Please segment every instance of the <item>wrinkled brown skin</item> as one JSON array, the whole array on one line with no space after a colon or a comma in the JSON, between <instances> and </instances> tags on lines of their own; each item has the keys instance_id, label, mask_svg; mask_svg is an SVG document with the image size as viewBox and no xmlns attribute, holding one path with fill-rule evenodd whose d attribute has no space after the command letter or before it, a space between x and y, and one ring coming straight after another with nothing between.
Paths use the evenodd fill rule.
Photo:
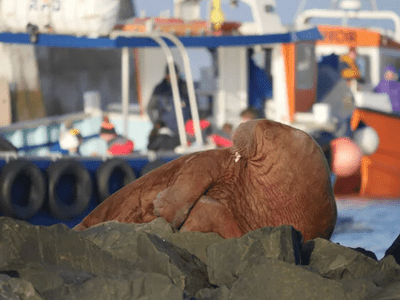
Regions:
<instances>
[{"instance_id":1,"label":"wrinkled brown skin","mask_svg":"<svg viewBox=\"0 0 400 300\"><path fill-rule=\"evenodd\" d=\"M144 223L149 222L160 216L172 224L173 228L186 231L214 232L225 238L238 237L250 231L266 226L291 225L301 232L305 241L319 237L329 239L332 234L337 216L336 204L330 182L327 162L318 144L306 133L283 124L267 120L255 120L240 124L233 137L234 146L230 148L212 150L186 155L164 165L142 177L113 194L101 204L73 229L83 230L104 221L115 220L126 223ZM241 158L235 163L235 153L239 153Z\"/></svg>"}]
</instances>

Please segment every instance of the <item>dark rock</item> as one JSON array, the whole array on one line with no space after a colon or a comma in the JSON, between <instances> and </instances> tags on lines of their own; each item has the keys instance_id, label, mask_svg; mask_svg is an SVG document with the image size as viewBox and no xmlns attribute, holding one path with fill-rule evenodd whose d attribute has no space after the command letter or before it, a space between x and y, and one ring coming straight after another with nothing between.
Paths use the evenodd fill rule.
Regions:
<instances>
[{"instance_id":1,"label":"dark rock","mask_svg":"<svg viewBox=\"0 0 400 300\"><path fill-rule=\"evenodd\" d=\"M290 226L281 226L279 227L265 227L248 233L240 238L234 239L228 239L217 244L212 245L207 248L207 269L209 277L211 283L217 285L225 285L229 287L241 276L245 269L252 265L257 263L259 257L266 257L283 261L294 264L300 263L300 251L301 235Z\"/></svg>"},{"instance_id":2,"label":"dark rock","mask_svg":"<svg viewBox=\"0 0 400 300\"><path fill-rule=\"evenodd\" d=\"M0 274L0 299L9 300L44 300L37 292L31 283L17 278L12 278L4 274Z\"/></svg>"},{"instance_id":3,"label":"dark rock","mask_svg":"<svg viewBox=\"0 0 400 300\"><path fill-rule=\"evenodd\" d=\"M229 290L226 286L222 286L214 289L206 288L201 290L196 293L195 298L198 300L228 300L229 298Z\"/></svg>"},{"instance_id":4,"label":"dark rock","mask_svg":"<svg viewBox=\"0 0 400 300\"><path fill-rule=\"evenodd\" d=\"M340 281L324 278L316 273L309 271L302 267L279 260L264 257L259 259L258 263L248 267L242 275L233 285L230 291L228 300L266 299L273 300L277 299L282 300L288 299L293 300L297 299L302 300L313 299L318 300L322 299L327 300L340 300L347 299L351 300L364 299L381 291L381 289L376 287L373 283L366 281L354 281L352 282Z\"/></svg>"},{"instance_id":5,"label":"dark rock","mask_svg":"<svg viewBox=\"0 0 400 300\"><path fill-rule=\"evenodd\" d=\"M396 283L392 283L379 293L377 294L372 298L370 299L377 300L396 300L400 299L400 282L394 282Z\"/></svg>"},{"instance_id":6,"label":"dark rock","mask_svg":"<svg viewBox=\"0 0 400 300\"><path fill-rule=\"evenodd\" d=\"M77 299L94 300L107 300L111 299L126 300L173 300L182 299L182 290L175 286L168 277L159 274L151 273L132 272L131 275L120 277L98 276L86 281L82 284L74 284L64 285L57 289L48 291L43 294L46 299L53 300L73 300Z\"/></svg>"},{"instance_id":7,"label":"dark rock","mask_svg":"<svg viewBox=\"0 0 400 300\"><path fill-rule=\"evenodd\" d=\"M181 248L185 249L199 258L202 262L207 263L207 254L206 249L207 251L208 246L219 243L226 240L217 234L213 233L187 232L183 232L181 233L175 233L165 238L168 241Z\"/></svg>"},{"instance_id":8,"label":"dark rock","mask_svg":"<svg viewBox=\"0 0 400 300\"><path fill-rule=\"evenodd\" d=\"M190 296L194 295L198 290L211 286L208 280L207 269L206 265L193 255L186 250L175 246L173 244L154 235L148 234L139 234L137 250L140 259L135 265L136 268L144 272L152 272L162 274L168 276L174 283L176 285L187 292Z\"/></svg>"},{"instance_id":9,"label":"dark rock","mask_svg":"<svg viewBox=\"0 0 400 300\"><path fill-rule=\"evenodd\" d=\"M400 266L391 253L378 262L374 253L361 248L351 249L319 238L302 244L301 234L289 226L267 227L256 230L236 239L224 239L213 233L206 234L197 232L173 233L170 225L160 218L146 224L124 224L116 222L107 222L82 232L76 232L63 225L56 225L48 227L36 226L0 216L0 299L65 300L79 299L92 300L128 299L139 300L172 300L298 299L400 299Z\"/></svg>"},{"instance_id":10,"label":"dark rock","mask_svg":"<svg viewBox=\"0 0 400 300\"><path fill-rule=\"evenodd\" d=\"M19 278L19 273L17 271L13 270L6 270L4 271L0 271L0 274L6 275L12 278Z\"/></svg>"},{"instance_id":11,"label":"dark rock","mask_svg":"<svg viewBox=\"0 0 400 300\"><path fill-rule=\"evenodd\" d=\"M136 251L131 251L136 248L136 240L139 233L148 233L156 235L170 242L179 247L187 250L191 253L195 255L206 264L206 249L209 245L223 241L225 239L214 233L209 233L191 232L173 233L171 225L162 218L158 218L149 223L139 224L125 224L114 221L106 222L90 228L82 232L82 236L94 243L102 249L110 252L119 257L125 257L132 261L137 261Z\"/></svg>"},{"instance_id":12,"label":"dark rock","mask_svg":"<svg viewBox=\"0 0 400 300\"><path fill-rule=\"evenodd\" d=\"M108 274L121 275L130 273L134 264L115 258L109 253L100 249L95 245L89 241L84 239L76 232L61 224L46 227L42 226L34 226L22 221L17 221L10 218L0 217L0 254L0 270L6 271L13 270L10 266L17 265L22 265L30 263L37 263L50 266L54 265L62 268L91 273L95 275Z\"/></svg>"},{"instance_id":13,"label":"dark rock","mask_svg":"<svg viewBox=\"0 0 400 300\"><path fill-rule=\"evenodd\" d=\"M391 255L386 257L379 261L377 269L372 272L364 278L375 283L377 286L384 287L395 282L400 282L400 267L395 260Z\"/></svg>"},{"instance_id":14,"label":"dark rock","mask_svg":"<svg viewBox=\"0 0 400 300\"><path fill-rule=\"evenodd\" d=\"M115 222L108 222L82 232L82 236L91 241L104 250L112 254L114 257L129 261L134 264L135 269L145 272L152 272L161 274L170 277L173 282L183 290L187 291L189 295L192 295L200 289L211 286L208 281L207 269L205 264L188 251L173 244L164 238L171 238L172 232L170 225L160 218L146 224L126 224ZM205 252L206 245L202 246L201 251ZM173 238L171 239L180 240L179 238ZM197 241L194 245L199 245ZM216 240L214 236L212 240Z\"/></svg>"},{"instance_id":15,"label":"dark rock","mask_svg":"<svg viewBox=\"0 0 400 300\"><path fill-rule=\"evenodd\" d=\"M21 279L32 283L36 290L43 296L46 292L58 289L63 286L72 285L80 285L93 278L97 276L86 272L81 272L63 268L53 265L45 265L37 263L29 263L22 266L13 266L17 271Z\"/></svg>"},{"instance_id":16,"label":"dark rock","mask_svg":"<svg viewBox=\"0 0 400 300\"><path fill-rule=\"evenodd\" d=\"M357 279L362 278L378 270L379 262L359 252L336 244L324 239L318 238L304 244L302 248L303 253L302 258L304 258L304 253L311 253L309 259L308 266L318 271L318 273L327 278L336 279Z\"/></svg>"},{"instance_id":17,"label":"dark rock","mask_svg":"<svg viewBox=\"0 0 400 300\"><path fill-rule=\"evenodd\" d=\"M373 252L360 247L355 248L347 247L350 249L354 250L363 254L375 260L377 260L376 254Z\"/></svg>"},{"instance_id":18,"label":"dark rock","mask_svg":"<svg viewBox=\"0 0 400 300\"><path fill-rule=\"evenodd\" d=\"M21 267L18 271L22 279L31 283L39 293L46 299L62 300L67 299L97 299L147 299L142 297L148 297L148 299L169 299L173 300L182 298L182 290L172 283L171 279L163 275L152 273L146 273L136 270L132 270L130 274L122 276L116 276L105 274L97 276L87 273L64 269L56 266L50 266L35 264L28 264L28 266Z\"/></svg>"},{"instance_id":19,"label":"dark rock","mask_svg":"<svg viewBox=\"0 0 400 300\"><path fill-rule=\"evenodd\" d=\"M82 236L89 239L103 249L107 247L112 247L114 243L118 241L122 237L127 238L133 235L137 235L139 233L146 233L155 234L159 236L164 238L169 236L173 233L171 225L162 218L158 218L148 223L137 224L133 223L121 223L117 221L111 221L105 222L89 228L84 231L80 232ZM103 240L107 239L107 241Z\"/></svg>"},{"instance_id":20,"label":"dark rock","mask_svg":"<svg viewBox=\"0 0 400 300\"><path fill-rule=\"evenodd\" d=\"M390 255L392 255L395 259L398 265L399 263L400 265L400 235L399 235L388 249L386 250L384 258Z\"/></svg>"}]
</instances>

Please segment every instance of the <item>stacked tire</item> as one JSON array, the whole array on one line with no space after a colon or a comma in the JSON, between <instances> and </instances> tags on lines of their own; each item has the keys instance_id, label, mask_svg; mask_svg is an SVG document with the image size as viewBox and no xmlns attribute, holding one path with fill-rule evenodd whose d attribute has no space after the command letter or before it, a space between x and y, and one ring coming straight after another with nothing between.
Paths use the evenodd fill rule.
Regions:
<instances>
[{"instance_id":1,"label":"stacked tire","mask_svg":"<svg viewBox=\"0 0 400 300\"><path fill-rule=\"evenodd\" d=\"M92 195L92 181L89 173L83 165L77 161L70 159L61 160L51 163L46 170L47 178L37 165L29 161L21 159L17 159L9 162L0 169L0 209L3 215L24 220L29 219L36 215L42 208L45 203L46 195L47 197L49 210L54 217L60 220L70 220L80 215L88 208Z\"/></svg>"},{"instance_id":2,"label":"stacked tire","mask_svg":"<svg viewBox=\"0 0 400 300\"><path fill-rule=\"evenodd\" d=\"M136 179L135 172L125 159L119 158L112 158L102 163L95 173L95 182L93 182L91 175L83 163L73 158L67 158L51 162L43 173L38 166L32 162L24 159L11 160L0 169L0 211L3 215L23 220L27 220L33 217L45 206L54 218L65 221L74 219L82 215L90 205L94 191L97 195L98 203L102 202L115 192L132 182ZM140 171L141 177L164 164L163 160L157 160L149 163Z\"/></svg>"}]
</instances>

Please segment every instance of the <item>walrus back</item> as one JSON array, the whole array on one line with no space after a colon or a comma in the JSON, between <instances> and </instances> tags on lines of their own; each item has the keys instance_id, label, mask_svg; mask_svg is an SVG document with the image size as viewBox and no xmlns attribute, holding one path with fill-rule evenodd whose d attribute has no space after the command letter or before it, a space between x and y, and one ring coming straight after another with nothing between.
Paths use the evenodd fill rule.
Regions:
<instances>
[{"instance_id":1,"label":"walrus back","mask_svg":"<svg viewBox=\"0 0 400 300\"><path fill-rule=\"evenodd\" d=\"M162 191L173 183L175 175L180 169L186 160L190 159L195 153L178 158L165 164L150 172L124 187L113 194L106 199L93 210L89 215L84 218L80 224L76 226L75 230L83 230L103 222L114 220L125 223L148 223L156 218L153 212L154 208L153 201L158 193Z\"/></svg>"}]
</instances>

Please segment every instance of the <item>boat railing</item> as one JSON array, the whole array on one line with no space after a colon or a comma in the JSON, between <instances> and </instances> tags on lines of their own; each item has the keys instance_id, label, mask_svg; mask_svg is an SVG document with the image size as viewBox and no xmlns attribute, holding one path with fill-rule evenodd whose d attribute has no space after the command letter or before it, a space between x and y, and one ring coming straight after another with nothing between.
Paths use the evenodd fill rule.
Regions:
<instances>
[{"instance_id":1,"label":"boat railing","mask_svg":"<svg viewBox=\"0 0 400 300\"><path fill-rule=\"evenodd\" d=\"M312 18L318 18L341 19L343 20L348 19L368 19L389 20L393 20L395 26L394 39L398 42L400 42L400 17L395 12L391 11L381 11L377 10L371 11L363 10L359 11L343 10L315 9L311 9L303 12L296 17L295 23L298 28L303 28L307 25L308 21Z\"/></svg>"},{"instance_id":2,"label":"boat railing","mask_svg":"<svg viewBox=\"0 0 400 300\"><path fill-rule=\"evenodd\" d=\"M179 93L179 88L177 79L177 75L175 71L174 60L172 53L164 38L169 40L176 46L180 53L183 60L185 73L186 75L189 100L191 112L194 123L194 131L197 145L203 145L203 143L200 126L199 117L192 74L190 66L189 57L185 48L181 41L175 36L171 34L159 32L152 32L152 31L144 33L125 31L113 31L110 35L111 40L120 37L147 37L152 39L160 45L166 56L168 66L171 77L171 83L176 116L178 125L178 130L181 146L186 149L187 139L185 132L185 128L182 109L181 108L181 101ZM123 114L126 119L127 114L129 98L126 94L128 89L122 89L127 91L123 92L122 107ZM126 79L129 75L129 72L123 72L123 87L125 86L124 82L130 82ZM127 57L124 61L125 68L129 61ZM128 56L128 54L124 55L124 51L122 56ZM128 49L127 47L122 49Z\"/></svg>"},{"instance_id":3,"label":"boat railing","mask_svg":"<svg viewBox=\"0 0 400 300\"><path fill-rule=\"evenodd\" d=\"M20 130L38 128L36 127L44 126L59 125L63 123L68 120L73 121L81 121L88 118L92 117L93 115L88 113L82 112L73 113L67 114L60 116L55 116L42 118L33 120L21 121L17 123L13 123L7 126L0 127L0 133L10 132Z\"/></svg>"}]
</instances>

